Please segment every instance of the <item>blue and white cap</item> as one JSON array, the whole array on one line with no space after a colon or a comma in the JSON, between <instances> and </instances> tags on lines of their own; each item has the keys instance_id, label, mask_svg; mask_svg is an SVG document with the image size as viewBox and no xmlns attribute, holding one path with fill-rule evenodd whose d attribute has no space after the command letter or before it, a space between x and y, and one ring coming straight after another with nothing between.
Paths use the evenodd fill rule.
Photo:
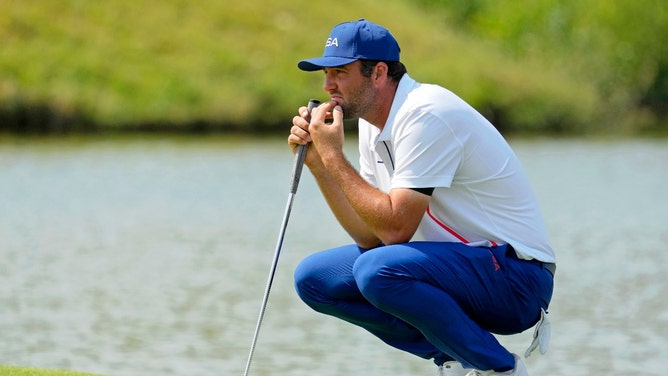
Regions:
<instances>
[{"instance_id":1,"label":"blue and white cap","mask_svg":"<svg viewBox=\"0 0 668 376\"><path fill-rule=\"evenodd\" d=\"M316 71L328 67L335 67L345 65L360 59L388 61L399 61L400 49L396 40L386 28L368 21L361 19L357 21L341 23L333 28L326 42L322 57L303 60L298 63L299 69L306 71Z\"/></svg>"}]
</instances>

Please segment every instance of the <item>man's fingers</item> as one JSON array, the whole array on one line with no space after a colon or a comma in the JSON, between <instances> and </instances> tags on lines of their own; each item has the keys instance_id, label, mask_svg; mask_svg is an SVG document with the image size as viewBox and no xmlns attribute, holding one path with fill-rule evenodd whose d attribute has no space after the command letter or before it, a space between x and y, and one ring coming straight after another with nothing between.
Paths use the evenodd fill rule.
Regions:
<instances>
[{"instance_id":1,"label":"man's fingers","mask_svg":"<svg viewBox=\"0 0 668 376\"><path fill-rule=\"evenodd\" d=\"M293 125L291 129L291 134L289 140L296 143L301 144L305 144L312 141L311 137L308 131L307 131L300 126L296 125Z\"/></svg>"},{"instance_id":2,"label":"man's fingers","mask_svg":"<svg viewBox=\"0 0 668 376\"><path fill-rule=\"evenodd\" d=\"M331 110L332 111L337 104L337 103L333 101L328 101L330 102L325 102L321 104L317 107L312 110L311 115L311 123L319 124L320 123L324 123L326 118L331 118L332 114Z\"/></svg>"},{"instance_id":3,"label":"man's fingers","mask_svg":"<svg viewBox=\"0 0 668 376\"><path fill-rule=\"evenodd\" d=\"M336 122L342 122L343 120L343 113L342 108L340 105L336 105L333 110L332 112L333 120Z\"/></svg>"},{"instance_id":4,"label":"man's fingers","mask_svg":"<svg viewBox=\"0 0 668 376\"><path fill-rule=\"evenodd\" d=\"M303 106L299 108L298 112L301 117L305 119L308 118L309 115L308 108Z\"/></svg>"}]
</instances>

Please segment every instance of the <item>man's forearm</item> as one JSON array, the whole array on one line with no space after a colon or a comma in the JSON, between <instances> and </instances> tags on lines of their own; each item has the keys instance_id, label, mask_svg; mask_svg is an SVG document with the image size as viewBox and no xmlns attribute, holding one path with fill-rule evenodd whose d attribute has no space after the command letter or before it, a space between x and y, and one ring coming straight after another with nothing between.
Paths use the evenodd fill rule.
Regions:
<instances>
[{"instance_id":1,"label":"man's forearm","mask_svg":"<svg viewBox=\"0 0 668 376\"><path fill-rule=\"evenodd\" d=\"M324 168L328 173L333 181L332 185L337 186L351 209L374 237L385 244L393 244L409 241L413 236L423 216L429 201L429 196L422 194L410 189L396 189L387 194L370 185L361 177L357 171L346 159L342 153L331 153L323 161Z\"/></svg>"},{"instance_id":2,"label":"man's forearm","mask_svg":"<svg viewBox=\"0 0 668 376\"><path fill-rule=\"evenodd\" d=\"M321 163L317 166L309 166L311 172L315 178L318 185L330 208L340 224L360 247L365 248L372 248L378 246L381 241L371 230L355 211L337 181L327 169Z\"/></svg>"}]
</instances>

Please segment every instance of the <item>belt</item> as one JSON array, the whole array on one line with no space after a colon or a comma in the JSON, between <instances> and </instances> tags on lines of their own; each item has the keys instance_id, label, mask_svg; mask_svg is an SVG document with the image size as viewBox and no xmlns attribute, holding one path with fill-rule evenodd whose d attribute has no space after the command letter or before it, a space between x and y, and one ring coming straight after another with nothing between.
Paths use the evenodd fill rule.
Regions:
<instances>
[{"instance_id":1,"label":"belt","mask_svg":"<svg viewBox=\"0 0 668 376\"><path fill-rule=\"evenodd\" d=\"M552 275L554 277L556 270L556 264L554 263L550 263L540 262L542 263L544 268L549 271Z\"/></svg>"},{"instance_id":2,"label":"belt","mask_svg":"<svg viewBox=\"0 0 668 376\"><path fill-rule=\"evenodd\" d=\"M553 277L554 277L556 270L556 265L555 263L551 263L545 262L535 259L530 259L532 260L524 260L535 264L536 264L540 265L551 273ZM520 259L512 246L508 245L508 250L511 256L513 256L518 259Z\"/></svg>"},{"instance_id":3,"label":"belt","mask_svg":"<svg viewBox=\"0 0 668 376\"><path fill-rule=\"evenodd\" d=\"M534 259L530 259L532 260L525 260L527 261L541 266L545 269L549 271L552 275L554 277L556 270L556 264L554 263L549 263Z\"/></svg>"}]
</instances>

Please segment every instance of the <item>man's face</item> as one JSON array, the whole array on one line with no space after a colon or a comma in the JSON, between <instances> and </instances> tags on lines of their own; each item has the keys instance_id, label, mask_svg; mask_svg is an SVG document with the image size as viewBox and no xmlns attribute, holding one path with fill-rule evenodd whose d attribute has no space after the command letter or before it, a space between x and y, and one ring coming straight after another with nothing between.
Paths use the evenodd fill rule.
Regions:
<instances>
[{"instance_id":1,"label":"man's face","mask_svg":"<svg viewBox=\"0 0 668 376\"><path fill-rule=\"evenodd\" d=\"M371 78L363 76L360 70L360 61L355 62L339 67L324 68L325 78L323 89L329 93L331 100L335 101L341 106L345 119L349 119L364 118L367 113L372 109L375 101L375 92Z\"/></svg>"}]
</instances>

